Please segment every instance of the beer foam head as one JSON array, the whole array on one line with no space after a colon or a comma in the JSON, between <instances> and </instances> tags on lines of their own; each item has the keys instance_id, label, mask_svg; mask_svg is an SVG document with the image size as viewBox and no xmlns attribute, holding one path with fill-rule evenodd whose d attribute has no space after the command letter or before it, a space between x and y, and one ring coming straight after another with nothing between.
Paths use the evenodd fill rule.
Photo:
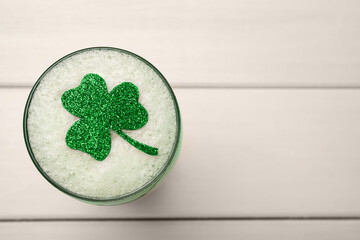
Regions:
<instances>
[{"instance_id":1,"label":"beer foam head","mask_svg":"<svg viewBox=\"0 0 360 240\"><path fill-rule=\"evenodd\" d=\"M29 108L27 124L29 139L33 154L44 172L57 184L74 193L93 198L111 198L127 194L140 188L151 181L163 168L170 156L176 140L176 107L170 91L158 73L146 63L131 54L110 49L91 49L79 52L59 62L45 73L35 91ZM97 161L88 154L68 147L65 141L66 134L69 129L79 118L72 115L62 107L61 97L64 92L78 86L85 74L94 73L99 75L105 80L109 92L115 87L123 82L131 82L139 88L139 101L148 111L148 121L144 127L133 131L123 130L125 134L138 141L159 149L157 156L152 156L140 151L131 145L117 134L111 130L111 151L104 161Z\"/></svg>"}]
</instances>

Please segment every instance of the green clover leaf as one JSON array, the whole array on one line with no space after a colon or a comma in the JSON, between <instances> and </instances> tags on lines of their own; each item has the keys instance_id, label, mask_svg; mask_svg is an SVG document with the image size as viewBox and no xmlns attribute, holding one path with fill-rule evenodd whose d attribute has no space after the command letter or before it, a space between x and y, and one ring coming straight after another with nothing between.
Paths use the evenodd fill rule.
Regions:
<instances>
[{"instance_id":1,"label":"green clover leaf","mask_svg":"<svg viewBox=\"0 0 360 240\"><path fill-rule=\"evenodd\" d=\"M101 161L105 159L110 152L111 146L111 141L110 128L114 131L134 147L150 155L158 155L158 149L136 141L125 134L122 130L135 130L143 127L148 122L148 112L139 102L139 92L137 87L133 83L125 82L117 86L109 93L104 79L96 74L86 74L78 87L68 90L62 95L61 99L63 107L73 115L81 118L71 126L66 135L65 141L68 146L73 149L82 151L89 154L96 160Z\"/></svg>"}]
</instances>

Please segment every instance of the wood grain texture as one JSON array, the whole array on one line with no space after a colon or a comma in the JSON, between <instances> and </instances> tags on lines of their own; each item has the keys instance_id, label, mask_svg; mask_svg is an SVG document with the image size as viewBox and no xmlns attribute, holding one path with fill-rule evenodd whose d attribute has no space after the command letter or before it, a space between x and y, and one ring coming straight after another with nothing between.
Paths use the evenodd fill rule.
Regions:
<instances>
[{"instance_id":1,"label":"wood grain texture","mask_svg":"<svg viewBox=\"0 0 360 240\"><path fill-rule=\"evenodd\" d=\"M360 141L360 90L291 90L197 89L175 89L183 116L184 130L183 148L179 160L170 174L160 186L147 196L132 203L120 206L108 207L91 206L77 201L61 193L42 178L33 165L25 149L22 133L22 120L23 108L30 89L0 89L0 191L0 219L43 218L138 218L183 217L310 216L360 216L360 192L359 188L360 176L360 149L358 145Z\"/></svg>"},{"instance_id":2,"label":"wood grain texture","mask_svg":"<svg viewBox=\"0 0 360 240\"><path fill-rule=\"evenodd\" d=\"M45 69L52 63L61 57L75 50L93 46L112 46L127 49L143 56L159 68L173 86L360 86L360 2L356 0L299 0L295 1L277 0L273 1L261 0L251 0L199 1L176 1L156 0L152 1L82 0L77 1L63 0L50 1L32 0L0 1L0 85L32 85Z\"/></svg>"},{"instance_id":3,"label":"wood grain texture","mask_svg":"<svg viewBox=\"0 0 360 240\"><path fill-rule=\"evenodd\" d=\"M252 221L248 222L236 221L170 221L160 221L150 222L146 221L132 222L95 222L31 222L9 223L0 223L0 236L3 239L28 239L30 235L32 239L42 240L53 239L53 240L64 239L74 240L81 239L93 240L104 239L147 239L151 240L166 239L198 239L217 240L222 238L229 239L260 240L272 240L285 239L298 240L302 239L315 240L354 240L360 238L360 225L359 221L303 221L299 222L295 221L287 221L283 222L273 221Z\"/></svg>"}]
</instances>

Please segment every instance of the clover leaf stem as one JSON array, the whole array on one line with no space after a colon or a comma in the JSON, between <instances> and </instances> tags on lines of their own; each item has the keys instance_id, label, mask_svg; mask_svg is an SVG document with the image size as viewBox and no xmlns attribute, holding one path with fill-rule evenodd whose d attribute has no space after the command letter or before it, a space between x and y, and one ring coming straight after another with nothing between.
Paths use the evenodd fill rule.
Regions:
<instances>
[{"instance_id":1,"label":"clover leaf stem","mask_svg":"<svg viewBox=\"0 0 360 240\"><path fill-rule=\"evenodd\" d=\"M152 147L145 144L139 142L131 138L123 132L120 130L116 130L112 129L125 140L133 146L141 151L142 151L147 154L152 155L158 155L158 148Z\"/></svg>"}]
</instances>

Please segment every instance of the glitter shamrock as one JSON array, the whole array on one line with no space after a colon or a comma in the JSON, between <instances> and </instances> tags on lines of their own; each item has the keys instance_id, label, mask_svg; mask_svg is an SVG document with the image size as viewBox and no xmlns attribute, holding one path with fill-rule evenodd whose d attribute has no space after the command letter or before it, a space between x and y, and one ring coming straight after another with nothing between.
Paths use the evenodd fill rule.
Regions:
<instances>
[{"instance_id":1,"label":"glitter shamrock","mask_svg":"<svg viewBox=\"0 0 360 240\"><path fill-rule=\"evenodd\" d=\"M83 78L79 86L64 92L61 98L63 107L73 115L81 119L73 124L68 131L65 139L68 146L73 149L82 151L89 154L96 160L101 161L105 159L110 152L111 146L111 141L110 128L114 131L134 147L150 155L158 155L158 149L136 141L125 134L122 130L135 130L143 127L148 122L148 112L139 102L139 92L137 87L133 84L129 82L124 82L116 87L109 93L104 79L96 74L86 74Z\"/></svg>"}]
</instances>

